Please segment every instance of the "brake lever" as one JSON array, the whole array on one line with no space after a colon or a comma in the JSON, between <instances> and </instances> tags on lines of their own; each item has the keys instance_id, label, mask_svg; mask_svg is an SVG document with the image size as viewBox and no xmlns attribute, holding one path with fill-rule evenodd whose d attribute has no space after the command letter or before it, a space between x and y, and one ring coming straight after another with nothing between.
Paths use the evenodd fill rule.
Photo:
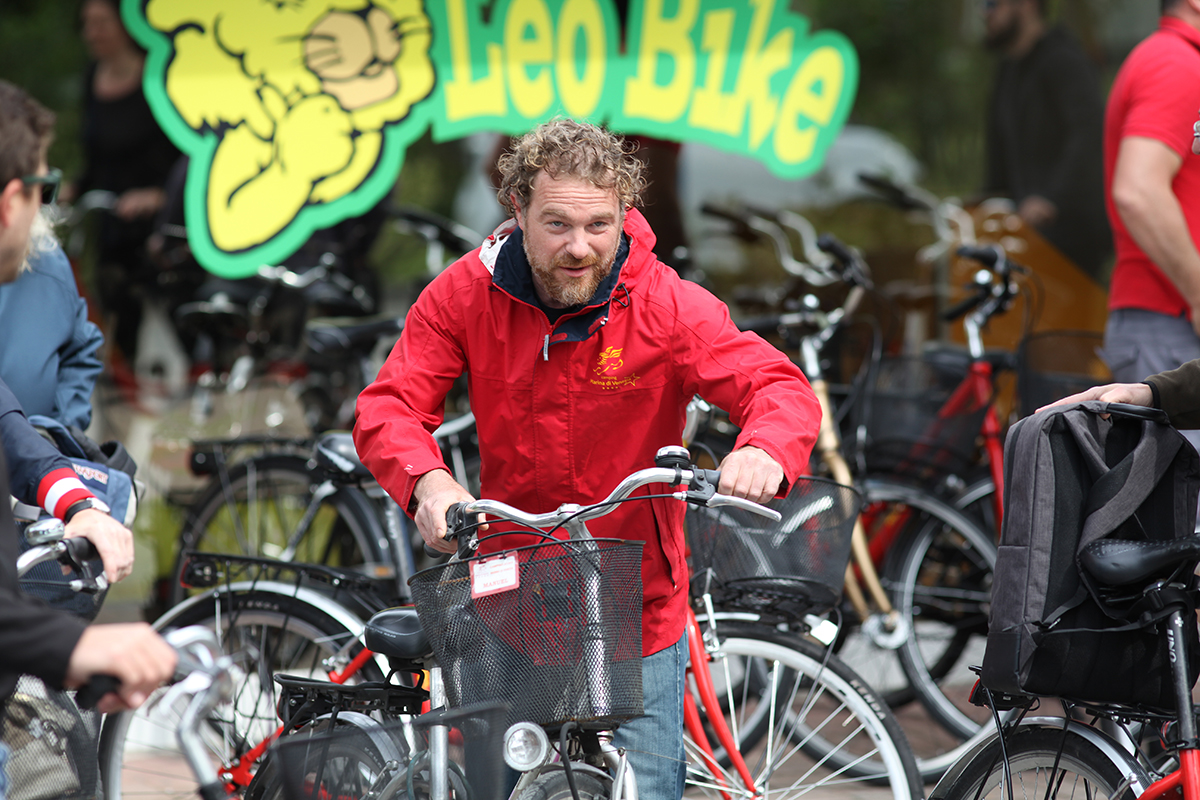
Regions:
<instances>
[{"instance_id":1,"label":"brake lever","mask_svg":"<svg viewBox=\"0 0 1200 800\"><path fill-rule=\"evenodd\" d=\"M728 495L719 494L717 490L720 474L718 470L708 470L696 468L693 472L693 478L684 494L686 501L704 505L710 508L725 506L733 507L768 518L776 522L781 521L782 517L779 512L749 500Z\"/></svg>"}]
</instances>

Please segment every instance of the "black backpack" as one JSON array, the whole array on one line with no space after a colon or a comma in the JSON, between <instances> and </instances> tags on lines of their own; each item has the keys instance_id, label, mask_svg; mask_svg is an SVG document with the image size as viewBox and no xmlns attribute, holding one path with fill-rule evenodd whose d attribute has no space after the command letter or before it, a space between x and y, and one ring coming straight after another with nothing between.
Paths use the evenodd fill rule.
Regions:
<instances>
[{"instance_id":1,"label":"black backpack","mask_svg":"<svg viewBox=\"0 0 1200 800\"><path fill-rule=\"evenodd\" d=\"M1005 513L995 571L982 682L991 689L1010 693L1173 708L1175 703L1165 638L1153 628L1165 613L1150 613L1132 597L1126 605L1115 604L1080 569L1076 560L1084 547L1097 540L1169 540L1194 536L1200 471L1200 456L1168 422L1163 412L1135 406L1089 402L1050 409L1019 421L1009 431L1005 446ZM1193 684L1200 669L1200 640L1195 623L1185 626Z\"/></svg>"}]
</instances>

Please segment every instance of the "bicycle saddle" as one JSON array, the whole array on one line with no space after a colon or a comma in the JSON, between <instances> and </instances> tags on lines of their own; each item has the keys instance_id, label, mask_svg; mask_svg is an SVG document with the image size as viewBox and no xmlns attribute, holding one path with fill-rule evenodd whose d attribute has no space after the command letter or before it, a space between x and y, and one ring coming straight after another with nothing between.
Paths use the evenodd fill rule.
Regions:
<instances>
[{"instance_id":1,"label":"bicycle saddle","mask_svg":"<svg viewBox=\"0 0 1200 800\"><path fill-rule=\"evenodd\" d=\"M1114 586L1121 586L1144 582L1153 577L1164 577L1183 564L1200 562L1200 536L1181 539L1163 541L1099 540L1085 547L1079 557L1079 562L1087 572L1103 583Z\"/></svg>"},{"instance_id":2,"label":"bicycle saddle","mask_svg":"<svg viewBox=\"0 0 1200 800\"><path fill-rule=\"evenodd\" d=\"M310 348L315 352L322 353L346 351L370 351L383 336L397 333L402 330L404 322L402 317L388 316L370 319L340 318L317 318L306 322L306 335Z\"/></svg>"},{"instance_id":3,"label":"bicycle saddle","mask_svg":"<svg viewBox=\"0 0 1200 800\"><path fill-rule=\"evenodd\" d=\"M319 466L329 471L366 479L374 478L359 458L350 431L326 432L318 439L313 451L316 462Z\"/></svg>"},{"instance_id":4,"label":"bicycle saddle","mask_svg":"<svg viewBox=\"0 0 1200 800\"><path fill-rule=\"evenodd\" d=\"M411 607L400 607L383 610L373 615L367 622L364 629L365 644L368 649L391 658L396 658L411 661L419 661L431 655L432 647L420 624L416 610Z\"/></svg>"}]
</instances>

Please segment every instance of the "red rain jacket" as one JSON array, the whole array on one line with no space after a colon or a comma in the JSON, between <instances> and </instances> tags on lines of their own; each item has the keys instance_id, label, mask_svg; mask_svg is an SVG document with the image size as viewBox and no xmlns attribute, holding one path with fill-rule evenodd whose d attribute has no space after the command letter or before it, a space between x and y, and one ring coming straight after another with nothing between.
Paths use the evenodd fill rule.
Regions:
<instances>
[{"instance_id":1,"label":"red rain jacket","mask_svg":"<svg viewBox=\"0 0 1200 800\"><path fill-rule=\"evenodd\" d=\"M628 473L652 466L657 449L680 441L687 403L696 393L725 410L742 429L736 446L754 445L768 452L783 468L788 483L806 471L822 413L807 380L791 361L756 335L739 332L721 301L656 260L651 251L655 238L640 212L627 212L616 265L590 305L550 323L536 299L519 229L511 219L495 231L480 248L458 260L428 286L409 312L403 333L377 378L358 398L354 440L362 461L403 508L408 508L417 478L445 466L430 432L443 421L444 399L454 380L465 370L481 447L481 495L532 513L548 512L567 502L585 504L603 499ZM642 540L643 548L643 652L649 655L675 643L683 633L688 586L682 527L684 504L670 499L625 502L616 512L588 523L593 536Z\"/></svg>"}]
</instances>

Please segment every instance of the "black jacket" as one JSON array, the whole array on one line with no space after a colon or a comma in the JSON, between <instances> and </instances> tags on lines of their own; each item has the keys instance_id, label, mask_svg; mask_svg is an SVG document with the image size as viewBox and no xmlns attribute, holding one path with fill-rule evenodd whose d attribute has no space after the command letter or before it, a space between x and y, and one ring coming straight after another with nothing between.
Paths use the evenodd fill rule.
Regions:
<instances>
[{"instance_id":1,"label":"black jacket","mask_svg":"<svg viewBox=\"0 0 1200 800\"><path fill-rule=\"evenodd\" d=\"M18 535L7 498L9 493L7 464L0 448L0 566L0 699L9 697L21 673L36 675L52 687L61 688L70 657L85 627L82 620L66 612L54 610L23 593L19 587L16 572L16 562L19 554Z\"/></svg>"},{"instance_id":2,"label":"black jacket","mask_svg":"<svg viewBox=\"0 0 1200 800\"><path fill-rule=\"evenodd\" d=\"M987 120L987 173L985 191L1010 197L1018 204L1029 195L1039 195L1055 203L1059 216L1038 232L1094 278L1111 254L1112 239L1104 203L1103 153L1102 148L1104 104L1097 71L1076 39L1065 28L1057 27L1048 31L1022 59L1003 59L998 65Z\"/></svg>"}]
</instances>

